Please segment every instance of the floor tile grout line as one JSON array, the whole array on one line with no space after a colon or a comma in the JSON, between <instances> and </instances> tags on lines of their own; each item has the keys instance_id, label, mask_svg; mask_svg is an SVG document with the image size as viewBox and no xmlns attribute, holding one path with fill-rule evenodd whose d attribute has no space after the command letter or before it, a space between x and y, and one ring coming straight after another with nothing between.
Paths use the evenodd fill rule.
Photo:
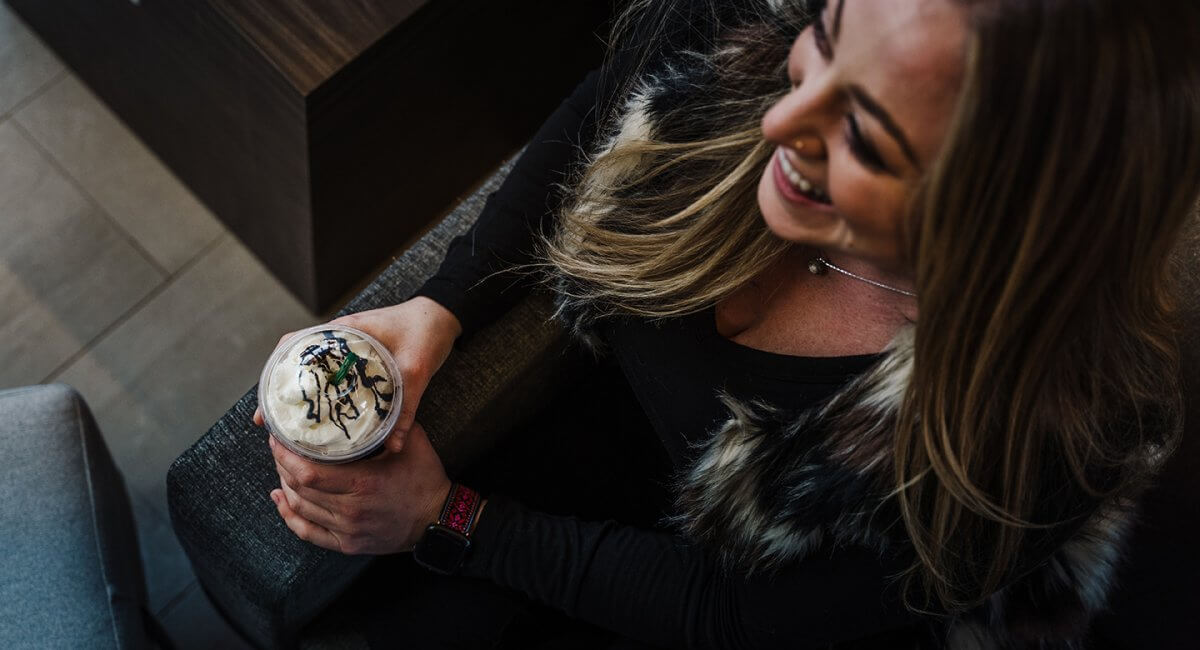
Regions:
<instances>
[{"instance_id":1,"label":"floor tile grout line","mask_svg":"<svg viewBox=\"0 0 1200 650\"><path fill-rule=\"evenodd\" d=\"M119 223L98 202L58 160L16 117L19 112L42 96L46 91L65 79L72 71L60 62L60 69L26 96L0 115L0 123L9 121L70 184L82 195L92 208L101 213L160 275L160 282L141 299L90 340L78 351L53 370L41 383L48 383L94 347L99 341L128 320L150 301L165 291L181 275L195 266L201 258L216 248L224 238L226 233L222 231L204 245L174 272L170 272L155 258ZM189 596L199 585L194 577L153 614L161 620Z\"/></svg>"},{"instance_id":2,"label":"floor tile grout line","mask_svg":"<svg viewBox=\"0 0 1200 650\"><path fill-rule=\"evenodd\" d=\"M101 214L123 237L164 279L172 273L150 253L119 221L115 219L75 177L60 162L18 119L14 118L11 122L27 140L29 140L58 173L62 175L74 189L80 193L92 208Z\"/></svg>"},{"instance_id":3,"label":"floor tile grout line","mask_svg":"<svg viewBox=\"0 0 1200 650\"><path fill-rule=\"evenodd\" d=\"M181 276L196 265L202 257L214 250L226 238L224 233L207 245L196 255L185 263L175 272L169 275L111 323L86 342L83 346L51 371L40 383L48 383L54 381L69 367L93 349L103 339L129 320L148 303L166 291Z\"/></svg>"},{"instance_id":4,"label":"floor tile grout line","mask_svg":"<svg viewBox=\"0 0 1200 650\"><path fill-rule=\"evenodd\" d=\"M18 113L35 101L51 88L74 73L59 60L60 69L14 105L0 114L0 124L9 121L39 152L85 199L91 207L100 213L160 275L159 283L131 307L91 339L78 351L52 371L42 383L51 381L97 345L103 339L126 322L152 300L163 293L182 275L197 265L202 258L217 248L227 235L227 231L222 230L174 271L169 271L120 223L95 198L24 125L17 117ZM197 579L193 578L154 612L154 616L161 621L199 588Z\"/></svg>"},{"instance_id":5,"label":"floor tile grout line","mask_svg":"<svg viewBox=\"0 0 1200 650\"><path fill-rule=\"evenodd\" d=\"M190 593L199 587L197 578L193 578L188 584L181 588L179 592L167 600L165 604L153 612L155 617L160 621L171 613L171 611L190 595Z\"/></svg>"},{"instance_id":6,"label":"floor tile grout line","mask_svg":"<svg viewBox=\"0 0 1200 650\"><path fill-rule=\"evenodd\" d=\"M212 249L230 233L223 227L222 227L212 240L203 244L199 250L191 257L186 260L180 268L193 266L199 259Z\"/></svg>"},{"instance_id":7,"label":"floor tile grout line","mask_svg":"<svg viewBox=\"0 0 1200 650\"><path fill-rule=\"evenodd\" d=\"M44 92L70 74L70 70L60 62L61 69L40 85L6 112L0 114L0 122L13 117L26 106L42 95ZM15 118L12 122L16 123Z\"/></svg>"}]
</instances>

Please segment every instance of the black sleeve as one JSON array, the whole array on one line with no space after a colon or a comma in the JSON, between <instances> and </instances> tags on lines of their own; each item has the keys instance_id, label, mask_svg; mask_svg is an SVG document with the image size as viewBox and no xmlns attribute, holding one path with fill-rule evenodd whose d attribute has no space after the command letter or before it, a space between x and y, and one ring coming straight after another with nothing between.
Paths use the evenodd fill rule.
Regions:
<instances>
[{"instance_id":1,"label":"black sleeve","mask_svg":"<svg viewBox=\"0 0 1200 650\"><path fill-rule=\"evenodd\" d=\"M596 144L603 117L609 114L642 71L666 61L676 52L710 47L723 25L747 9L745 3L712 3L707 0L663 0L650 5L625 40L613 50L602 69L591 72L536 133L500 188L490 196L473 228L452 242L440 270L413 295L430 297L453 312L462 325L464 338L509 310L532 289L534 275L510 272L514 266L531 263L535 232L546 233L562 198L557 186L567 180L572 168Z\"/></svg>"},{"instance_id":2,"label":"black sleeve","mask_svg":"<svg viewBox=\"0 0 1200 650\"><path fill-rule=\"evenodd\" d=\"M775 572L745 576L719 570L717 559L707 550L669 533L639 529L614 522L591 522L536 512L503 495L491 495L474 534L474 548L463 570L469 576L489 579L522 592L569 615L642 642L666 648L713 648L727 650L758 648L816 648L916 626L920 619L902 606L892 576L901 566L858 547L820 552Z\"/></svg>"},{"instance_id":3,"label":"black sleeve","mask_svg":"<svg viewBox=\"0 0 1200 650\"><path fill-rule=\"evenodd\" d=\"M430 297L454 313L462 325L464 338L506 312L532 290L533 281L531 274L511 271L514 266L530 263L533 259L535 232L544 232L562 198L557 190L584 151L591 149L597 130L596 103L602 74L598 70L590 73L542 126L530 142L499 189L490 195L476 222L469 231L452 242L438 272L413 295Z\"/></svg>"}]
</instances>

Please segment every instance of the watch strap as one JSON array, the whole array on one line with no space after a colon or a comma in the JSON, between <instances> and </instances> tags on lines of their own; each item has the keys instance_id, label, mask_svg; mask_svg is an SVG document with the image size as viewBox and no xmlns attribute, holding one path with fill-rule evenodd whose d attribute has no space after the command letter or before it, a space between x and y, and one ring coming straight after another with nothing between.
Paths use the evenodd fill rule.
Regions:
<instances>
[{"instance_id":1,"label":"watch strap","mask_svg":"<svg viewBox=\"0 0 1200 650\"><path fill-rule=\"evenodd\" d=\"M454 481L451 486L437 523L468 537L473 529L482 500L480 494L475 490Z\"/></svg>"}]
</instances>

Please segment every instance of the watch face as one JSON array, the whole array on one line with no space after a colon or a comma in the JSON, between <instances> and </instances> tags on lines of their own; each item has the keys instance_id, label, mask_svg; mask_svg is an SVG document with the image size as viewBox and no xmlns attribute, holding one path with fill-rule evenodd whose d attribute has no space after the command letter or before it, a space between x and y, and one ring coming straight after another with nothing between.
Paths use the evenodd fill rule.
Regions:
<instances>
[{"instance_id":1,"label":"watch face","mask_svg":"<svg viewBox=\"0 0 1200 650\"><path fill-rule=\"evenodd\" d=\"M436 524L431 524L414 550L414 559L420 564L428 569L439 573L448 574L454 573L461 565L470 547L470 540L461 534L447 527Z\"/></svg>"}]
</instances>

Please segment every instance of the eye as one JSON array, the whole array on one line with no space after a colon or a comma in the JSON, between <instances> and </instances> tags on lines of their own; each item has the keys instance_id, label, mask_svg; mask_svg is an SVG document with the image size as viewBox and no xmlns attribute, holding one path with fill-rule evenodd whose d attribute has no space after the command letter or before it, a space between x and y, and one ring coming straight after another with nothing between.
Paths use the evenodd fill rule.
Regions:
<instances>
[{"instance_id":1,"label":"eye","mask_svg":"<svg viewBox=\"0 0 1200 650\"><path fill-rule=\"evenodd\" d=\"M848 145L853 155L865 166L872 171L891 173L878 151L863 134L856 118L852 113L848 113L846 117L847 130L846 137Z\"/></svg>"}]
</instances>

